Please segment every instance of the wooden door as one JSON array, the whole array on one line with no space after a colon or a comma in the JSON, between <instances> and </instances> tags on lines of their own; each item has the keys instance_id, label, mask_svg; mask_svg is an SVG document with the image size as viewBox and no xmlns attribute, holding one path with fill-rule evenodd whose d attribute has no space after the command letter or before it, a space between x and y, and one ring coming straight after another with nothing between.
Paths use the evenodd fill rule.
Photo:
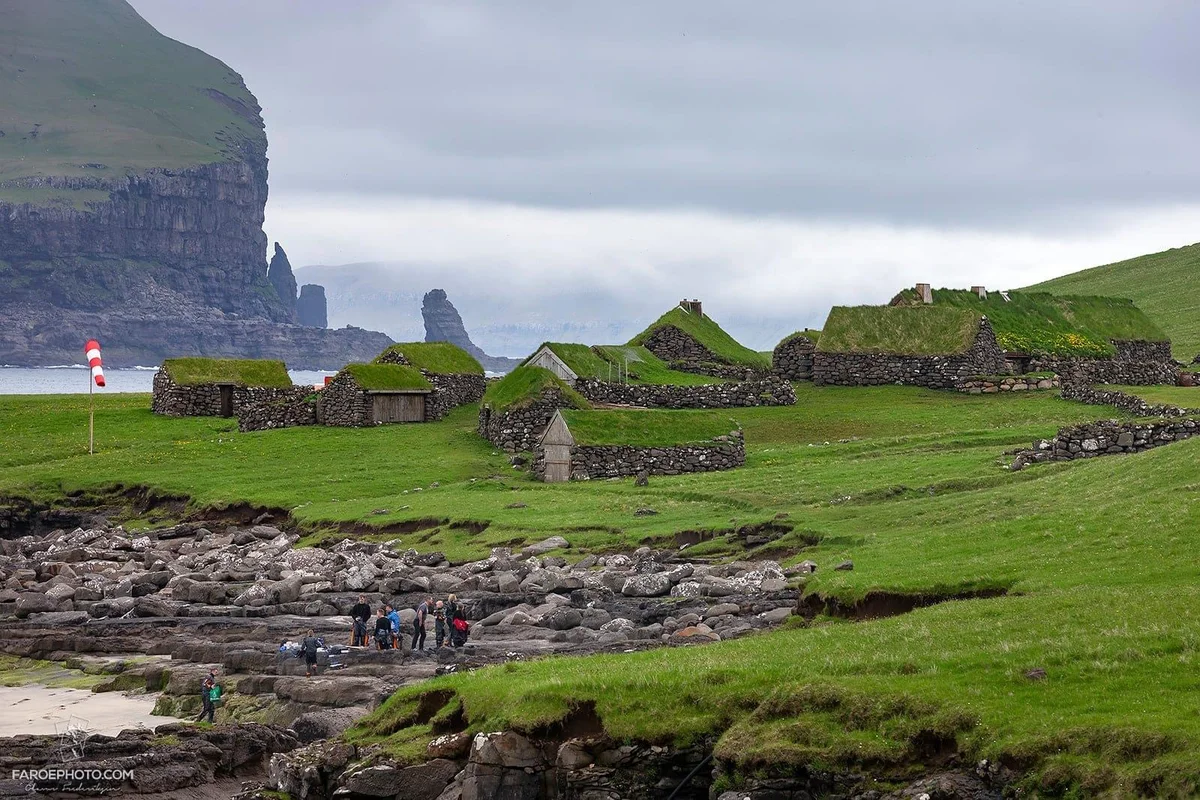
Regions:
<instances>
[{"instance_id":1,"label":"wooden door","mask_svg":"<svg viewBox=\"0 0 1200 800\"><path fill-rule=\"evenodd\" d=\"M425 396L421 394L374 394L373 399L373 411L375 423L385 423L425 422Z\"/></svg>"},{"instance_id":2,"label":"wooden door","mask_svg":"<svg viewBox=\"0 0 1200 800\"><path fill-rule=\"evenodd\" d=\"M230 385L222 385L219 387L220 393L220 415L223 417L233 417L233 393L234 387Z\"/></svg>"},{"instance_id":3,"label":"wooden door","mask_svg":"<svg viewBox=\"0 0 1200 800\"><path fill-rule=\"evenodd\" d=\"M569 482L571 469L571 460L570 445L544 445L545 465L545 482Z\"/></svg>"}]
</instances>

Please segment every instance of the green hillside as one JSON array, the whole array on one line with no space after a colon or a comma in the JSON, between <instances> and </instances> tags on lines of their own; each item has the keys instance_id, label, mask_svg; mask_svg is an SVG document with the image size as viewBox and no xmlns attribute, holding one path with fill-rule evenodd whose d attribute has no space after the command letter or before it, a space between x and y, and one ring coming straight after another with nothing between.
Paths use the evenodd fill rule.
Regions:
<instances>
[{"instance_id":1,"label":"green hillside","mask_svg":"<svg viewBox=\"0 0 1200 800\"><path fill-rule=\"evenodd\" d=\"M240 145L248 141L265 150L265 137L257 103L238 74L221 62L199 50L161 35L123 0L0 0L0 171L0 183L35 176L110 177L157 167L180 167L223 160L236 154ZM57 200L75 204L70 191L34 193L0 189L0 201L45 203Z\"/></svg>"},{"instance_id":2,"label":"green hillside","mask_svg":"<svg viewBox=\"0 0 1200 800\"><path fill-rule=\"evenodd\" d=\"M1200 349L1200 288L1196 282L1200 271L1200 243L1072 273L1031 287L1059 294L1097 294L1129 298L1153 318L1171 338L1175 357L1188 363Z\"/></svg>"}]
</instances>

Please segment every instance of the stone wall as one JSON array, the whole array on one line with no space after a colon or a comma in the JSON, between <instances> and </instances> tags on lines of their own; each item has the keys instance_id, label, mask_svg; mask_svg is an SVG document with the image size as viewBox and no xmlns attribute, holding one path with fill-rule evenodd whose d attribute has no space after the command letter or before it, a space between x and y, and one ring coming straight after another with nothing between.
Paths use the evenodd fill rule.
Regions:
<instances>
[{"instance_id":1,"label":"stone wall","mask_svg":"<svg viewBox=\"0 0 1200 800\"><path fill-rule=\"evenodd\" d=\"M687 409L725 408L759 406L792 405L797 401L791 383L776 377L761 380L731 383L719 383L690 386L664 385L622 384L592 379L578 379L575 389L591 402L654 408Z\"/></svg>"},{"instance_id":2,"label":"stone wall","mask_svg":"<svg viewBox=\"0 0 1200 800\"><path fill-rule=\"evenodd\" d=\"M1176 385L1180 369L1172 360L1138 360L1122 358L1122 345L1157 345L1160 343L1114 342L1118 347L1118 356L1110 359L1078 359L1034 358L1029 368L1033 371L1050 371L1056 373L1064 385L1073 384L1086 385L1097 384L1144 385ZM1123 350L1127 353L1137 350Z\"/></svg>"},{"instance_id":3,"label":"stone wall","mask_svg":"<svg viewBox=\"0 0 1200 800\"><path fill-rule=\"evenodd\" d=\"M494 445L510 453L535 450L539 438L557 409L572 407L558 387L550 386L544 388L540 396L531 403L498 411L486 406L481 407L477 429L480 435Z\"/></svg>"},{"instance_id":4,"label":"stone wall","mask_svg":"<svg viewBox=\"0 0 1200 800\"><path fill-rule=\"evenodd\" d=\"M1004 370L1005 356L997 344L993 328L984 316L972 346L962 354L938 356L917 356L865 353L833 353L818 351L814 353L812 375L813 382L818 385L864 386L871 385L896 384L923 386L930 388L954 388L959 381L972 376L996 374Z\"/></svg>"},{"instance_id":5,"label":"stone wall","mask_svg":"<svg viewBox=\"0 0 1200 800\"><path fill-rule=\"evenodd\" d=\"M317 413L317 402L315 389L305 386L297 386L286 396L263 402L247 403L237 413L239 430L244 432L318 424Z\"/></svg>"},{"instance_id":6,"label":"stone wall","mask_svg":"<svg viewBox=\"0 0 1200 800\"><path fill-rule=\"evenodd\" d=\"M343 372L337 375L321 390L317 410L319 423L329 426L362 427L374 424L373 403L368 392L362 388L351 374Z\"/></svg>"},{"instance_id":7,"label":"stone wall","mask_svg":"<svg viewBox=\"0 0 1200 800\"><path fill-rule=\"evenodd\" d=\"M1119 391L1098 390L1086 385L1070 384L1064 386L1061 393L1063 399L1094 405L1113 406L1140 417L1159 417L1186 416L1200 412L1181 408L1171 405L1159 404L1153 405L1148 403L1142 398Z\"/></svg>"},{"instance_id":8,"label":"stone wall","mask_svg":"<svg viewBox=\"0 0 1200 800\"><path fill-rule=\"evenodd\" d=\"M571 474L573 480L601 479L634 476L640 473L655 475L670 475L725 470L745 465L744 439L740 430L715 438L711 444L693 444L664 447L638 447L623 445L576 445L571 448ZM539 452L533 463L533 472L540 479L545 477L544 452Z\"/></svg>"},{"instance_id":9,"label":"stone wall","mask_svg":"<svg viewBox=\"0 0 1200 800\"><path fill-rule=\"evenodd\" d=\"M1188 418L1141 422L1125 422L1113 420L1104 420L1060 429L1055 439L1035 441L1031 449L1018 452L1011 468L1020 469L1031 463L1062 461L1118 454L1139 452L1195 436L1200 429L1195 419Z\"/></svg>"},{"instance_id":10,"label":"stone wall","mask_svg":"<svg viewBox=\"0 0 1200 800\"><path fill-rule=\"evenodd\" d=\"M152 409L154 413L171 416L221 416L221 389L217 384L177 385L164 370L160 369L154 376L152 392ZM297 387L274 388L233 386L232 414L238 415L243 408L249 405L288 400L294 395Z\"/></svg>"},{"instance_id":11,"label":"stone wall","mask_svg":"<svg viewBox=\"0 0 1200 800\"><path fill-rule=\"evenodd\" d=\"M967 378L956 383L954 388L959 392L973 394L1008 392L1039 391L1050 390L1059 388L1060 382L1056 376L1049 377L1034 375L1019 375L1017 376L980 377Z\"/></svg>"},{"instance_id":12,"label":"stone wall","mask_svg":"<svg viewBox=\"0 0 1200 800\"><path fill-rule=\"evenodd\" d=\"M1143 340L1112 340L1116 353L1116 360L1130 361L1173 362L1173 357L1170 341L1155 342Z\"/></svg>"},{"instance_id":13,"label":"stone wall","mask_svg":"<svg viewBox=\"0 0 1200 800\"><path fill-rule=\"evenodd\" d=\"M795 335L784 340L773 350L772 361L772 373L784 379L791 381L806 381L812 379L813 357L816 345L811 338L801 335Z\"/></svg>"},{"instance_id":14,"label":"stone wall","mask_svg":"<svg viewBox=\"0 0 1200 800\"><path fill-rule=\"evenodd\" d=\"M475 374L440 374L421 369L421 374L433 385L433 391L426 397L425 412L425 421L439 421L458 405L480 402L486 388L486 380L484 376ZM391 363L406 366L411 366L410 362L400 352L389 350L377 359L382 363Z\"/></svg>"}]
</instances>

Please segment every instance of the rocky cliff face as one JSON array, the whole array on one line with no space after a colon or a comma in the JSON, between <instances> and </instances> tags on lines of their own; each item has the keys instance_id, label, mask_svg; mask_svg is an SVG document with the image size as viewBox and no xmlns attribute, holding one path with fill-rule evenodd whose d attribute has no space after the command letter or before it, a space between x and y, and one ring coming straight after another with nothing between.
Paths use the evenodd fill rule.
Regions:
<instances>
[{"instance_id":1,"label":"rocky cliff face","mask_svg":"<svg viewBox=\"0 0 1200 800\"><path fill-rule=\"evenodd\" d=\"M269 264L267 276L269 282L275 290L290 317L289 321L296 322L297 290L297 282L286 254L277 241L274 246L274 254Z\"/></svg>"},{"instance_id":2,"label":"rocky cliff face","mask_svg":"<svg viewBox=\"0 0 1200 800\"><path fill-rule=\"evenodd\" d=\"M316 284L306 284L301 287L296 309L297 323L304 326L328 328L327 303L324 287Z\"/></svg>"},{"instance_id":3,"label":"rocky cliff face","mask_svg":"<svg viewBox=\"0 0 1200 800\"><path fill-rule=\"evenodd\" d=\"M0 363L37 365L79 361L81 342L95 335L126 351L127 363L150 364L162 356L205 355L249 356L294 353L288 362L338 367L350 359L374 355L391 340L384 335L334 331L318 333L296 325L296 282L285 252L277 245L269 274L263 220L268 191L266 141L261 110L236 73L212 58L160 35L122 0L66 0L56 4L33 4L14 23L17 35L28 34L30 53L0 53L0 72L39 77L42 82L18 88L5 109L21 119L51 100L65 109L82 109L78 86L85 77L101 110L64 116L58 148L30 144L30 164L22 176L0 184L0 318L8 323L0 336ZM66 23L100 27L81 55L59 40ZM112 124L128 128L128 146L106 141L101 134ZM26 65L22 58L39 56L38 48L57 56ZM130 81L145 81L145 94L128 95ZM178 68L147 79L166 60Z\"/></svg>"},{"instance_id":4,"label":"rocky cliff face","mask_svg":"<svg viewBox=\"0 0 1200 800\"><path fill-rule=\"evenodd\" d=\"M489 356L471 341L461 317L442 289L434 289L423 295L422 312L425 328L425 341L430 342L446 341L456 345L471 354L489 371L506 372L512 369L521 362L517 359Z\"/></svg>"}]
</instances>

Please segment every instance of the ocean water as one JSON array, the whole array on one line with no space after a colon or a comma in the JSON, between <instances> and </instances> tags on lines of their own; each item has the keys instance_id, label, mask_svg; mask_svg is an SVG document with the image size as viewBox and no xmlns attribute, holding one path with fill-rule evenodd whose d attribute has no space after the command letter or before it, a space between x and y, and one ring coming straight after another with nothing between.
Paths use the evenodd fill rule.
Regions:
<instances>
[{"instance_id":1,"label":"ocean water","mask_svg":"<svg viewBox=\"0 0 1200 800\"><path fill-rule=\"evenodd\" d=\"M88 393L90 382L90 370L82 365L32 368L12 367L0 367L0 394L67 394ZM105 369L106 387L94 389L98 393L149 393L157 367L135 367L126 369ZM288 370L294 383L317 385L323 383L324 377L335 374L331 372L301 370Z\"/></svg>"}]
</instances>

